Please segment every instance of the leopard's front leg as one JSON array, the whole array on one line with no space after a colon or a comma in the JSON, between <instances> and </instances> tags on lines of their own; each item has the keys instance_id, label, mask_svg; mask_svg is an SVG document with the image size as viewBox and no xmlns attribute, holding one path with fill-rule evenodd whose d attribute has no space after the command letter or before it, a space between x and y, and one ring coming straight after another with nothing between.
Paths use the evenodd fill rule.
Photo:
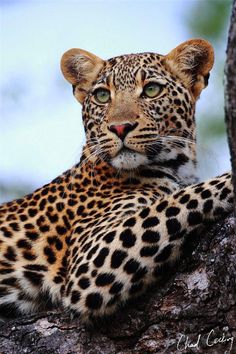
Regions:
<instances>
[{"instance_id":1,"label":"leopard's front leg","mask_svg":"<svg viewBox=\"0 0 236 354\"><path fill-rule=\"evenodd\" d=\"M118 303L123 302L131 297L141 293L149 284L155 281L163 264L173 263L181 254L181 246L187 235L194 229L203 225L205 221L218 219L225 213L230 212L233 208L233 195L230 174L225 174L210 181L187 187L160 200L123 220L103 221L98 228L91 230L91 240L89 244L84 241L80 247L74 242L71 252L73 259L70 268L69 280L67 284L64 296L65 305L78 311L86 318L90 316L99 316L113 312L116 308ZM84 240L83 232L79 235L75 233L74 238Z\"/></svg>"}]
</instances>

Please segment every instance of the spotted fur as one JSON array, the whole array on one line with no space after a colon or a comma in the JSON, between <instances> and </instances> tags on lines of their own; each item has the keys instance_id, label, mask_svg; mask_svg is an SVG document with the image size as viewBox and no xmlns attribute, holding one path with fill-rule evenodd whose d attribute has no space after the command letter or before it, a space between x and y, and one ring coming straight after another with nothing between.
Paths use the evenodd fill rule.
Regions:
<instances>
[{"instance_id":1,"label":"spotted fur","mask_svg":"<svg viewBox=\"0 0 236 354\"><path fill-rule=\"evenodd\" d=\"M209 220L215 220L232 210L233 199L230 173L196 185L196 140L194 115L196 101L207 82L213 62L213 50L208 42L201 40L190 40L177 47L166 56L150 53L124 55L105 61L88 52L74 48L63 55L62 70L65 77L73 86L74 95L83 104L83 119L87 141L79 163L48 184L25 197L2 205L0 209L0 303L2 307L14 308L20 312L34 312L46 307L59 305L79 312L84 320L114 312L119 304L142 293L148 286L163 276L165 267L174 263L181 255L186 237L194 238L195 232ZM144 86L151 82L158 85L158 95L153 98L144 95ZM108 90L110 98L106 104L96 101L96 91L101 88Z\"/></svg>"}]
</instances>

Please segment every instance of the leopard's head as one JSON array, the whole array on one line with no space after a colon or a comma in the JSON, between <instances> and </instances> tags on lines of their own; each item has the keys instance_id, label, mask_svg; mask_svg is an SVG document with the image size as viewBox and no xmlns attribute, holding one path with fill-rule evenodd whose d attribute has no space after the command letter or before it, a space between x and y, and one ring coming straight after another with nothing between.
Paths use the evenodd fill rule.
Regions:
<instances>
[{"instance_id":1,"label":"leopard's head","mask_svg":"<svg viewBox=\"0 0 236 354\"><path fill-rule=\"evenodd\" d=\"M182 43L166 55L147 53L124 55L107 60L103 60L88 52L80 49L71 49L63 55L61 63L62 72L65 77L73 86L74 95L83 106L83 118L87 141L87 146L91 154L98 156L118 169L130 170L153 166L168 167L178 173L187 166L193 170L196 162L195 145L195 123L194 118L195 104L202 90L207 85L210 71L214 61L214 54L212 46L206 41L201 39L194 39Z\"/></svg>"}]
</instances>

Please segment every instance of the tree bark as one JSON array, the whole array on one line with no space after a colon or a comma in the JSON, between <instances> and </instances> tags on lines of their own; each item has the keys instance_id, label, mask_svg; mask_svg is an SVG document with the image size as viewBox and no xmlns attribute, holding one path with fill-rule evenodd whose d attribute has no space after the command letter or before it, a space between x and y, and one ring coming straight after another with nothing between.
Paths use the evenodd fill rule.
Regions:
<instances>
[{"instance_id":1,"label":"tree bark","mask_svg":"<svg viewBox=\"0 0 236 354\"><path fill-rule=\"evenodd\" d=\"M236 352L236 277L236 258L235 237L233 225L233 217L231 216L211 227L209 231L203 234L199 245L188 259L183 260L179 265L179 271L166 282L151 290L141 299L125 307L113 318L97 324L94 328L87 328L80 323L79 319L70 319L69 315L58 311L23 317L16 320L0 324L0 354L19 354L23 353L46 354L95 354L99 353L108 354L128 354L163 353L170 354L180 353L184 354L195 353L219 354ZM222 342L214 344L214 340ZM196 346L191 348L191 344Z\"/></svg>"},{"instance_id":2,"label":"tree bark","mask_svg":"<svg viewBox=\"0 0 236 354\"><path fill-rule=\"evenodd\" d=\"M233 1L229 32L228 39L227 52L227 56L225 68L225 119L227 128L228 140L231 158L232 172L232 181L234 189L234 193L236 196L236 0ZM235 201L234 211L234 215L236 220L236 203ZM235 224L235 230L236 228L236 222Z\"/></svg>"}]
</instances>

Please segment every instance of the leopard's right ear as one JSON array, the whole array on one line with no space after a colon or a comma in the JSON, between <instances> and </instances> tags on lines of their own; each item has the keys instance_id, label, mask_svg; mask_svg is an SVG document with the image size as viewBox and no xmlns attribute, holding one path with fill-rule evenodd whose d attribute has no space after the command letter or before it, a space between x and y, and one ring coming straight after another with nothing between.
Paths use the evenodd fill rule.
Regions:
<instances>
[{"instance_id":1,"label":"leopard's right ear","mask_svg":"<svg viewBox=\"0 0 236 354\"><path fill-rule=\"evenodd\" d=\"M104 64L103 60L93 54L81 49L73 48L64 53L61 60L61 69L64 76L66 80L72 84L74 88L74 94L78 101L82 103L88 92L91 88L92 84L101 70Z\"/></svg>"}]
</instances>

